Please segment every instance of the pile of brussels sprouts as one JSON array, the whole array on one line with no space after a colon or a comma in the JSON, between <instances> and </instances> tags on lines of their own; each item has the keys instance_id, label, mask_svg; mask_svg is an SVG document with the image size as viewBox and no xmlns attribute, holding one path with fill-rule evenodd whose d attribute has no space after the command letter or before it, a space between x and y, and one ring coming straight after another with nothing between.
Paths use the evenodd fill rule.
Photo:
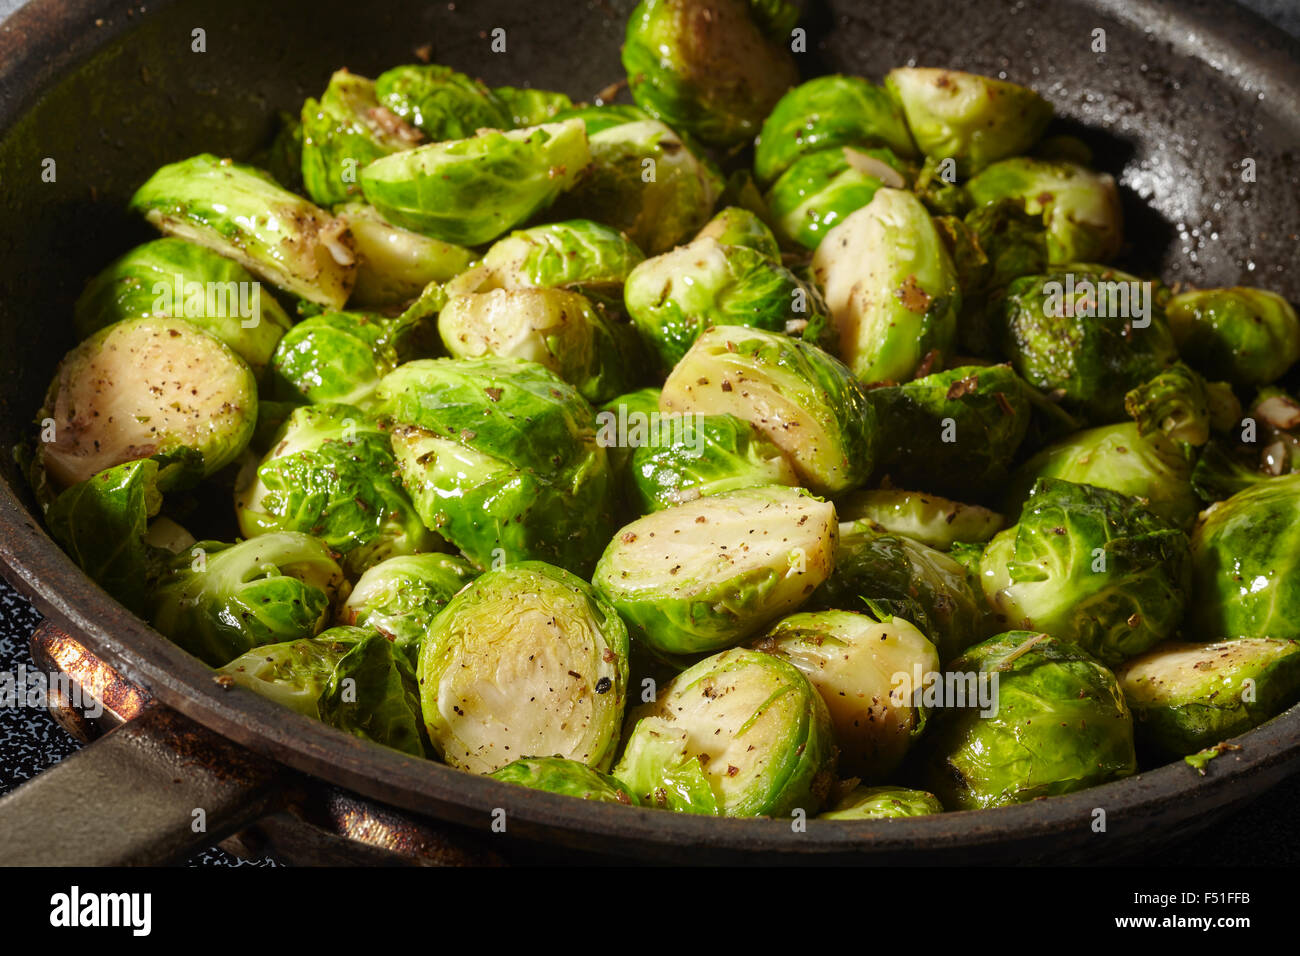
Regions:
<instances>
[{"instance_id":1,"label":"pile of brussels sprouts","mask_svg":"<svg viewBox=\"0 0 1300 956\"><path fill-rule=\"evenodd\" d=\"M1175 290L1114 268L1125 245L1117 186L1076 138L1044 136L1053 108L1035 92L1008 82L939 68L896 68L883 80L825 75L800 83L788 40L799 10L784 0L644 0L633 13L622 52L633 105L573 103L563 92L486 85L442 65L400 65L371 80L341 69L252 165L204 153L159 168L130 202L164 236L127 252L89 282L73 316L82 341L61 361L39 413L28 465L50 532L102 587L215 670L215 678L390 748L528 787L649 808L713 815L866 819L1000 806L1081 789L1215 746L1271 718L1300 698L1300 376L1300 321L1283 297L1255 288ZM1099 309L1100 290L1118 282L1151 297L1129 317Z\"/></svg>"}]
</instances>

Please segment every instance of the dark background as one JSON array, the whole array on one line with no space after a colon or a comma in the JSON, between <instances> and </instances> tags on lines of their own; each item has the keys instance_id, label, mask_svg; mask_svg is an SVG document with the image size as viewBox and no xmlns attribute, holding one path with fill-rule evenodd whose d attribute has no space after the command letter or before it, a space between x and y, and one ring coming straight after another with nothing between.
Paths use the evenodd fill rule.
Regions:
<instances>
[{"instance_id":1,"label":"dark background","mask_svg":"<svg viewBox=\"0 0 1300 956\"><path fill-rule=\"evenodd\" d=\"M1300 774L1260 797L1255 803L1211 829L1180 845L1137 861L1146 865L1295 865L1300 854ZM0 708L0 794L9 790L76 750L79 745L43 711L23 708ZM27 648L28 637L41 616L0 578L0 672L13 672L21 665L33 666ZM1300 36L1300 0L1241 0L1243 4L1294 35ZM189 860L191 865L240 865L244 863L213 847ZM21 0L0 0L0 21L22 4ZM258 865L272 864L272 860L260 860Z\"/></svg>"}]
</instances>

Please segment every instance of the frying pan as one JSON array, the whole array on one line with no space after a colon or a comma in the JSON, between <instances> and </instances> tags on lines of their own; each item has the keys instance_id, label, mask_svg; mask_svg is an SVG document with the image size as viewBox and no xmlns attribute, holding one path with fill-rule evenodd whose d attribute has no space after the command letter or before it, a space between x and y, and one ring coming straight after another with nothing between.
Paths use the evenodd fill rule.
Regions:
<instances>
[{"instance_id":1,"label":"frying pan","mask_svg":"<svg viewBox=\"0 0 1300 956\"><path fill-rule=\"evenodd\" d=\"M35 782L0 801L0 859L12 862L142 861L181 855L187 838L151 842L140 834L176 823L166 799L191 764L196 740L217 741L254 767L285 767L436 820L488 833L497 807L507 810L507 840L649 860L825 862L1097 861L1136 853L1210 823L1300 766L1300 707L1243 736L1200 777L1180 762L1084 792L993 811L864 823L814 821L803 830L778 820L718 820L590 803L501 784L367 744L238 689L222 689L207 669L120 606L82 574L45 533L18 469L7 453L0 457L0 564L41 611L153 697L156 717L126 724ZM429 44L432 58L497 84L531 81L586 99L622 76L617 54L631 0L518 4L509 0L356 4L337 0L153 0L139 7L97 0L34 0L0 27L0 440L7 450L23 437L58 358L74 343L69 310L86 277L151 233L122 210L133 189L159 165L203 150L244 157L267 141L275 109L296 110L340 65L371 76ZM1059 130L1081 134L1123 186L1131 268L1203 285L1258 284L1300 300L1300 46L1236 6L1204 0L980 0L959 6L951 0L833 0L810 8L805 74L840 71L877 77L898 64L952 66L1033 85L1056 105ZM218 780L205 843L264 812L270 782L259 771ZM163 755L178 775L166 780L111 768L141 752ZM506 53L490 53L491 32L506 29ZM59 839L34 838L57 823Z\"/></svg>"}]
</instances>

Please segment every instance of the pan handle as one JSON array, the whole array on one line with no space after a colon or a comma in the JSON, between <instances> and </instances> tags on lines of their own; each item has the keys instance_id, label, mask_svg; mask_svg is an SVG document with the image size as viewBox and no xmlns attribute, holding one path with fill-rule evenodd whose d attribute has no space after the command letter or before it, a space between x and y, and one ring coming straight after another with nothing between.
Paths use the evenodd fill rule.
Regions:
<instances>
[{"instance_id":1,"label":"pan handle","mask_svg":"<svg viewBox=\"0 0 1300 956\"><path fill-rule=\"evenodd\" d=\"M151 701L133 718L0 799L0 864L54 866L172 864L222 839L285 804L288 775L275 764L237 746L163 705Z\"/></svg>"}]
</instances>

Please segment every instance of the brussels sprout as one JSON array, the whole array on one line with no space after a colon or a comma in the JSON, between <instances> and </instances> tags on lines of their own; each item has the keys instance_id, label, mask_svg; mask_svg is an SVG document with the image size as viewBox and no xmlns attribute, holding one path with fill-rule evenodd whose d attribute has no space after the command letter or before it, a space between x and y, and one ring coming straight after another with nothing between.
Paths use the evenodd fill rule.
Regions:
<instances>
[{"instance_id":1,"label":"brussels sprout","mask_svg":"<svg viewBox=\"0 0 1300 956\"><path fill-rule=\"evenodd\" d=\"M124 605L139 613L145 606L152 587L164 569L165 554L148 540L149 521L159 510L163 499L157 487L159 464L150 458L119 464L61 492L45 513L51 535L88 576Z\"/></svg>"},{"instance_id":2,"label":"brussels sprout","mask_svg":"<svg viewBox=\"0 0 1300 956\"><path fill-rule=\"evenodd\" d=\"M609 775L593 769L582 762L560 757L534 757L517 760L489 774L494 779L534 789L593 801L636 805L637 801L621 782Z\"/></svg>"},{"instance_id":3,"label":"brussels sprout","mask_svg":"<svg viewBox=\"0 0 1300 956\"><path fill-rule=\"evenodd\" d=\"M392 223L447 242L473 246L492 240L550 204L559 193L570 186L591 158L582 122L570 120L504 132L485 130L468 139L432 143L376 160L361 171L362 190L367 201Z\"/></svg>"},{"instance_id":4,"label":"brussels sprout","mask_svg":"<svg viewBox=\"0 0 1300 956\"><path fill-rule=\"evenodd\" d=\"M1041 797L1069 793L1133 774L1136 769L1132 717L1114 674L1074 645L1048 635L1029 631L1009 631L976 645L948 666L948 673L966 682L996 679L996 715L986 716L973 707L936 709L925 744L929 787L949 810L980 809L1026 802Z\"/></svg>"},{"instance_id":5,"label":"brussels sprout","mask_svg":"<svg viewBox=\"0 0 1300 956\"><path fill-rule=\"evenodd\" d=\"M160 317L123 320L101 330L68 352L60 364L37 418L53 420L53 441L42 441L36 453L36 466L55 487L75 485L117 464L152 456L164 463L183 456L200 475L209 475L235 459L249 442L257 417L257 384L248 366L224 343L183 319Z\"/></svg>"},{"instance_id":6,"label":"brussels sprout","mask_svg":"<svg viewBox=\"0 0 1300 956\"><path fill-rule=\"evenodd\" d=\"M1188 543L1185 534L1147 510L1138 499L1108 490L1056 479L1038 479L1017 525L998 533L985 549L979 566L983 591L997 619L1004 624L1046 630L1058 639L1074 642L1105 663L1113 664L1140 653L1173 634L1181 620L1187 597Z\"/></svg>"},{"instance_id":7,"label":"brussels sprout","mask_svg":"<svg viewBox=\"0 0 1300 956\"><path fill-rule=\"evenodd\" d=\"M830 575L836 538L835 508L797 488L767 486L717 494L646 515L621 529L613 538L596 567L592 583L634 628L638 640L664 654L696 654L734 646L799 605Z\"/></svg>"},{"instance_id":8,"label":"brussels sprout","mask_svg":"<svg viewBox=\"0 0 1300 956\"><path fill-rule=\"evenodd\" d=\"M914 626L898 617L881 623L865 615L843 611L797 613L778 622L753 648L790 662L812 683L827 705L839 751L840 771L873 780L882 779L897 767L926 724L927 712L919 700L923 675L938 673L940 664L934 645Z\"/></svg>"},{"instance_id":9,"label":"brussels sprout","mask_svg":"<svg viewBox=\"0 0 1300 956\"><path fill-rule=\"evenodd\" d=\"M912 539L937 550L946 551L958 542L983 542L989 540L1003 525L1003 516L984 507L962 503L931 494L890 488L856 491L836 501L837 514L842 522L866 519L891 533Z\"/></svg>"},{"instance_id":10,"label":"brussels sprout","mask_svg":"<svg viewBox=\"0 0 1300 956\"><path fill-rule=\"evenodd\" d=\"M240 265L201 246L177 238L163 238L140 245L113 262L90 281L75 305L75 327L82 338L123 319L154 317L184 318L229 345L259 376L281 336L291 327L291 320L271 295L262 296L259 283Z\"/></svg>"},{"instance_id":11,"label":"brussels sprout","mask_svg":"<svg viewBox=\"0 0 1300 956\"><path fill-rule=\"evenodd\" d=\"M1027 394L1028 388L1009 366L965 366L919 378L905 384L875 388L866 393L881 425L876 444L877 472L888 475L892 483L953 495L970 494L982 498L1005 483L1009 465L1026 436L1033 408Z\"/></svg>"},{"instance_id":12,"label":"brussels sprout","mask_svg":"<svg viewBox=\"0 0 1300 956\"><path fill-rule=\"evenodd\" d=\"M625 233L638 248L654 256L683 242L705 225L725 184L720 174L703 154L696 151L668 126L633 107L588 108L560 116L579 118L586 124L592 161L569 191L558 199L552 211L557 217L593 218Z\"/></svg>"},{"instance_id":13,"label":"brussels sprout","mask_svg":"<svg viewBox=\"0 0 1300 956\"><path fill-rule=\"evenodd\" d=\"M779 262L781 255L780 248L771 230L755 212L738 206L726 206L699 231L697 239L711 238L723 246L739 246L746 247Z\"/></svg>"},{"instance_id":14,"label":"brussels sprout","mask_svg":"<svg viewBox=\"0 0 1300 956\"><path fill-rule=\"evenodd\" d=\"M434 747L447 763L473 772L488 773L527 756L562 756L605 771L613 759L627 694L629 645L626 628L617 614L582 580L561 569L530 560L487 572L459 592L433 621L420 650L418 673L425 724Z\"/></svg>"},{"instance_id":15,"label":"brussels sprout","mask_svg":"<svg viewBox=\"0 0 1300 956\"><path fill-rule=\"evenodd\" d=\"M412 667L382 636L358 628L334 627L315 637L263 646L250 650L219 669L225 678L296 711L357 736L421 758L427 754L422 735L418 692Z\"/></svg>"},{"instance_id":16,"label":"brussels sprout","mask_svg":"<svg viewBox=\"0 0 1300 956\"><path fill-rule=\"evenodd\" d=\"M861 150L845 146L826 149L800 155L775 182L765 197L783 239L816 250L828 232L851 213L867 205L880 188L906 189L907 183L903 165L889 149L881 148Z\"/></svg>"},{"instance_id":17,"label":"brussels sprout","mask_svg":"<svg viewBox=\"0 0 1300 956\"><path fill-rule=\"evenodd\" d=\"M631 93L638 106L674 128L684 130L715 146L732 146L753 138L767 113L799 76L785 42L767 38L751 15L747 0L641 0L630 15L621 56Z\"/></svg>"},{"instance_id":18,"label":"brussels sprout","mask_svg":"<svg viewBox=\"0 0 1300 956\"><path fill-rule=\"evenodd\" d=\"M754 172L759 183L767 187L790 167L801 154L843 146L885 146L901 157L914 157L916 151L899 107L885 90L860 77L832 75L812 79L787 92L774 107L763 123L755 151Z\"/></svg>"},{"instance_id":19,"label":"brussels sprout","mask_svg":"<svg viewBox=\"0 0 1300 956\"><path fill-rule=\"evenodd\" d=\"M818 247L812 261L812 273L824 293L838 342L837 352L863 383L907 381L921 368L936 370L954 353L962 298L954 263L927 210L912 193L882 187L867 205L847 216Z\"/></svg>"},{"instance_id":20,"label":"brussels sprout","mask_svg":"<svg viewBox=\"0 0 1300 956\"><path fill-rule=\"evenodd\" d=\"M810 607L848 611L878 610L892 613L919 627L938 648L940 658L946 661L985 635L984 609L979 594L969 580L966 569L954 559L915 540L890 533L866 519L839 523L833 573L811 599Z\"/></svg>"},{"instance_id":21,"label":"brussels sprout","mask_svg":"<svg viewBox=\"0 0 1300 956\"><path fill-rule=\"evenodd\" d=\"M1181 362L1177 362L1125 394L1125 409L1138 425L1139 434L1146 436L1164 436L1174 442L1198 447L1208 441L1210 434L1210 406L1205 383L1202 378Z\"/></svg>"},{"instance_id":22,"label":"brussels sprout","mask_svg":"<svg viewBox=\"0 0 1300 956\"><path fill-rule=\"evenodd\" d=\"M571 220L541 225L514 232L493 244L476 268L451 284L451 292L483 292L496 289L547 288L564 288L619 295L629 273L646 258L637 247L622 234L611 228L590 220Z\"/></svg>"},{"instance_id":23,"label":"brussels sprout","mask_svg":"<svg viewBox=\"0 0 1300 956\"><path fill-rule=\"evenodd\" d=\"M354 242L358 259L356 280L351 301L360 306L381 307L403 305L415 298L432 282L444 282L463 272L473 257L471 251L463 247L429 238L388 223L374 208L362 203L348 203L335 211L347 226Z\"/></svg>"},{"instance_id":24,"label":"brussels sprout","mask_svg":"<svg viewBox=\"0 0 1300 956\"><path fill-rule=\"evenodd\" d=\"M751 423L731 415L684 415L658 412L659 390L647 388L611 401L597 416L599 442L610 449L615 472L622 474L629 498L640 515L704 497L738 489L768 485L796 486L799 482L785 454L762 435Z\"/></svg>"},{"instance_id":25,"label":"brussels sprout","mask_svg":"<svg viewBox=\"0 0 1300 956\"><path fill-rule=\"evenodd\" d=\"M396 116L420 129L433 142L469 138L481 129L509 129L512 125L512 105L480 82L447 67L435 64L399 66L380 74L375 83L375 92L380 102Z\"/></svg>"},{"instance_id":26,"label":"brussels sprout","mask_svg":"<svg viewBox=\"0 0 1300 956\"><path fill-rule=\"evenodd\" d=\"M825 326L815 311L818 304L807 287L777 261L747 246L723 245L711 237L705 237L639 264L628 277L624 293L625 306L646 344L653 349L665 369L677 364L706 329L715 326L744 326L776 332L797 331Z\"/></svg>"},{"instance_id":27,"label":"brussels sprout","mask_svg":"<svg viewBox=\"0 0 1300 956\"><path fill-rule=\"evenodd\" d=\"M977 172L995 161L1028 151L1042 134L1053 115L1052 105L1034 91L1010 82L954 70L907 67L893 69L885 78L884 85L899 103L915 143L926 156L935 160L954 159L962 176Z\"/></svg>"},{"instance_id":28,"label":"brussels sprout","mask_svg":"<svg viewBox=\"0 0 1300 956\"><path fill-rule=\"evenodd\" d=\"M333 627L317 636L248 650L220 669L223 678L290 709L353 735L419 757L427 756L420 720L420 698L411 664L394 652L393 646L376 633L353 627Z\"/></svg>"},{"instance_id":29,"label":"brussels sprout","mask_svg":"<svg viewBox=\"0 0 1300 956\"><path fill-rule=\"evenodd\" d=\"M344 623L377 631L415 661L423 638L433 618L478 572L461 557L437 553L424 553L391 557L367 569L358 579L340 612L340 618Z\"/></svg>"},{"instance_id":30,"label":"brussels sprout","mask_svg":"<svg viewBox=\"0 0 1300 956\"><path fill-rule=\"evenodd\" d=\"M355 254L345 224L304 199L282 188L270 175L258 169L205 153L160 168L135 193L129 206L164 233L194 242L233 260L274 285L311 302L338 309L345 304L354 282Z\"/></svg>"},{"instance_id":31,"label":"brussels sprout","mask_svg":"<svg viewBox=\"0 0 1300 956\"><path fill-rule=\"evenodd\" d=\"M396 367L403 358L425 351L416 347L416 339L429 333L413 325L368 313L331 311L304 320L292 328L281 340L272 358L266 384L266 394L271 400L298 404L336 402L355 404L368 398L384 375Z\"/></svg>"},{"instance_id":32,"label":"brussels sprout","mask_svg":"<svg viewBox=\"0 0 1300 956\"><path fill-rule=\"evenodd\" d=\"M1121 272L1086 266L1076 271L1018 278L1007 288L1000 331L1003 351L1014 367L1030 384L1047 392L1058 392L1066 410L1083 416L1095 425L1124 419L1124 395L1177 360L1177 352L1162 310L1142 292L1138 280Z\"/></svg>"},{"instance_id":33,"label":"brussels sprout","mask_svg":"<svg viewBox=\"0 0 1300 956\"><path fill-rule=\"evenodd\" d=\"M1184 359L1212 378L1222 378L1241 386L1268 384L1283 375L1300 357L1300 319L1288 301L1275 293L1248 287L1189 291L1172 297L1165 306L1179 353Z\"/></svg>"},{"instance_id":34,"label":"brussels sprout","mask_svg":"<svg viewBox=\"0 0 1300 956\"><path fill-rule=\"evenodd\" d=\"M860 486L872 471L876 426L875 414L861 386L842 363L813 345L770 332L734 326L717 326L702 334L668 377L661 393L661 409L671 412L693 412L707 415L732 414L750 422L788 456L802 484L817 494L833 494Z\"/></svg>"},{"instance_id":35,"label":"brussels sprout","mask_svg":"<svg viewBox=\"0 0 1300 956\"><path fill-rule=\"evenodd\" d=\"M551 288L525 288L452 296L441 310L437 324L444 346L454 358L473 359L485 356L528 359L552 370L592 403L604 402L633 386L642 373L636 354L639 346L630 324L574 291Z\"/></svg>"},{"instance_id":36,"label":"brussels sprout","mask_svg":"<svg viewBox=\"0 0 1300 956\"><path fill-rule=\"evenodd\" d=\"M978 272L972 275L955 256L963 293L963 311L958 322L958 339L961 349L970 354L992 359L1001 359L996 333L1000 323L1001 301L1007 286L1021 276L1042 274L1048 267L1047 239L1041 216L1032 216L1025 212L1024 202L1014 199L1003 199L969 210L962 221L966 236L972 239L983 260ZM942 226L945 220L939 219L935 223Z\"/></svg>"},{"instance_id":37,"label":"brussels sprout","mask_svg":"<svg viewBox=\"0 0 1300 956\"><path fill-rule=\"evenodd\" d=\"M804 0L748 0L750 13L764 33L775 41L785 42L801 16L805 4Z\"/></svg>"},{"instance_id":38,"label":"brussels sprout","mask_svg":"<svg viewBox=\"0 0 1300 956\"><path fill-rule=\"evenodd\" d=\"M975 204L981 205L1008 198L1022 200L1027 213L1042 216L1046 224L1049 261L1053 264L1076 262L1106 262L1117 254L1121 246L1123 230L1119 194L1113 177L1067 161L1052 161L1017 156L994 163L965 184Z\"/></svg>"},{"instance_id":39,"label":"brussels sprout","mask_svg":"<svg viewBox=\"0 0 1300 956\"><path fill-rule=\"evenodd\" d=\"M302 163L303 133L299 115L280 110L276 116L276 132L265 152L256 154L251 164L267 170L278 183L290 191L299 193L303 192L301 169Z\"/></svg>"},{"instance_id":40,"label":"brussels sprout","mask_svg":"<svg viewBox=\"0 0 1300 956\"><path fill-rule=\"evenodd\" d=\"M596 441L594 412L571 386L538 364L519 359L425 360L407 363L385 377L376 394L376 412L397 422L391 437L405 485L426 525L444 535L478 567L496 566L502 560L542 559L582 574L588 573L613 531L613 484L605 449Z\"/></svg>"},{"instance_id":41,"label":"brussels sprout","mask_svg":"<svg viewBox=\"0 0 1300 956\"><path fill-rule=\"evenodd\" d=\"M249 538L273 532L292 531L310 533L330 547L347 570L355 574L390 556L437 549L442 540L424 526L401 485L387 432L353 405L319 404L295 409L269 453L256 468L249 468L235 488L235 509L242 535Z\"/></svg>"},{"instance_id":42,"label":"brussels sprout","mask_svg":"<svg viewBox=\"0 0 1300 956\"><path fill-rule=\"evenodd\" d=\"M687 669L660 690L656 700L634 711L629 718L630 731L614 773L644 805L682 812L728 817L783 816L799 809L813 814L827 797L833 782L834 748L830 717L820 695L794 666L776 657L736 647L712 656Z\"/></svg>"},{"instance_id":43,"label":"brussels sprout","mask_svg":"<svg viewBox=\"0 0 1300 956\"><path fill-rule=\"evenodd\" d=\"M1116 674L1133 714L1137 737L1166 752L1181 755L1191 754L1252 729L1280 713L1300 697L1300 642L1267 638L1246 638L1211 644L1167 642L1126 663Z\"/></svg>"},{"instance_id":44,"label":"brussels sprout","mask_svg":"<svg viewBox=\"0 0 1300 956\"><path fill-rule=\"evenodd\" d=\"M1291 474L1250 487L1205 510L1191 536L1193 579L1187 627L1203 640L1245 637L1300 638L1300 581L1294 573L1293 560L1297 552L1296 536L1300 529L1300 474Z\"/></svg>"},{"instance_id":45,"label":"brussels sprout","mask_svg":"<svg viewBox=\"0 0 1300 956\"><path fill-rule=\"evenodd\" d=\"M1201 506L1191 483L1192 463L1184 453L1160 433L1142 437L1138 424L1130 423L1102 426L1077 432L1041 450L1018 469L1009 486L1004 507L1009 516L1016 514L1039 478L1059 479L1106 489L1139 499L1152 513L1182 528L1189 528Z\"/></svg>"},{"instance_id":46,"label":"brussels sprout","mask_svg":"<svg viewBox=\"0 0 1300 956\"><path fill-rule=\"evenodd\" d=\"M326 626L334 598L347 584L325 544L310 535L296 532L279 532L231 545L206 541L177 556L152 595L151 623L180 647L218 668L254 647L315 636Z\"/></svg>"},{"instance_id":47,"label":"brussels sprout","mask_svg":"<svg viewBox=\"0 0 1300 956\"><path fill-rule=\"evenodd\" d=\"M569 96L561 92L539 89L503 86L492 89L493 94L503 105L515 127L537 126L550 121L558 114L573 107L573 103Z\"/></svg>"},{"instance_id":48,"label":"brussels sprout","mask_svg":"<svg viewBox=\"0 0 1300 956\"><path fill-rule=\"evenodd\" d=\"M320 100L306 99L301 112L302 145L301 158L302 181L308 195L317 203L328 206L356 197L362 192L356 176L358 170L378 158L414 147L423 140L423 133L377 101L375 82L342 69L334 73Z\"/></svg>"},{"instance_id":49,"label":"brussels sprout","mask_svg":"<svg viewBox=\"0 0 1300 956\"><path fill-rule=\"evenodd\" d=\"M832 808L819 814L818 819L841 820L858 820L896 818L929 815L943 812L943 807L937 798L928 792L891 786L869 787L857 786L835 803Z\"/></svg>"}]
</instances>

